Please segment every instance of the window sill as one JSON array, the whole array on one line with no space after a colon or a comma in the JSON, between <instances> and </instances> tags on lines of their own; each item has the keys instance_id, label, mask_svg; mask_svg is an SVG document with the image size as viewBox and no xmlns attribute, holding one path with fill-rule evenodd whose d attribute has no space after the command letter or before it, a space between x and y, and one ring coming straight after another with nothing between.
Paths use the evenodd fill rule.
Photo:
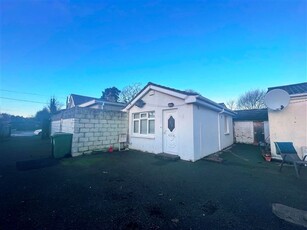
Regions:
<instances>
[{"instance_id":1,"label":"window sill","mask_svg":"<svg viewBox=\"0 0 307 230\"><path fill-rule=\"evenodd\" d=\"M153 134L150 135L146 134L141 135L143 134L133 134L132 133L131 138L138 138L151 139L155 139L155 135Z\"/></svg>"}]
</instances>

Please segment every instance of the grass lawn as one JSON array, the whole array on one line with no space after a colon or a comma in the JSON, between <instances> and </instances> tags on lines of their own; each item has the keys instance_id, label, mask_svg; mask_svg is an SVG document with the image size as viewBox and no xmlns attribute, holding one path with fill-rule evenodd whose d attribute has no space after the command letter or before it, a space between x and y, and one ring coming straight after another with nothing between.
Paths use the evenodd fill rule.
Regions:
<instances>
[{"instance_id":1,"label":"grass lawn","mask_svg":"<svg viewBox=\"0 0 307 230\"><path fill-rule=\"evenodd\" d=\"M297 180L293 166L284 166L282 173L278 172L279 162L268 163L263 160L257 147L246 145L235 145L230 152L225 152L220 156L226 161L218 163L201 160L194 163L183 161L168 161L155 158L153 154L131 151L104 153L73 158L62 159L55 166L22 171L16 169L16 161L42 158L50 156L51 148L49 140L42 141L37 137L14 137L9 140L0 142L0 229L136 229L304 229L276 217L272 212L272 203L279 203L296 208L307 210L307 167L301 169L301 177Z\"/></svg>"}]
</instances>

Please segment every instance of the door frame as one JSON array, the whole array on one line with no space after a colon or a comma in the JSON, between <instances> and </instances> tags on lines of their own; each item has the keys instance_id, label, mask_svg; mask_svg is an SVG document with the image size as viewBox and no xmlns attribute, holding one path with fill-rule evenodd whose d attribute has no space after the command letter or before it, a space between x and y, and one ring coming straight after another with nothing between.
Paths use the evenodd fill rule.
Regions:
<instances>
[{"instance_id":1,"label":"door frame","mask_svg":"<svg viewBox=\"0 0 307 230\"><path fill-rule=\"evenodd\" d=\"M254 143L255 145L262 141L265 142L264 124L264 122L262 121L253 121L253 130L254 134L253 132ZM257 132L261 131L263 132L259 133ZM264 139L262 140L259 139ZM262 138L259 138L260 137Z\"/></svg>"},{"instance_id":2,"label":"door frame","mask_svg":"<svg viewBox=\"0 0 307 230\"><path fill-rule=\"evenodd\" d=\"M179 153L178 142L179 144L178 138L179 134L178 133L178 108L172 108L168 109L163 109L162 112L162 151L165 153L176 155L180 154ZM164 133L167 128L167 127L164 126L166 125L165 118L165 112L169 112L170 111L174 111L175 115L176 113L176 119L175 117L176 124L175 128L176 130L177 146L177 150L174 154L174 152L168 152L166 151L165 142L166 138L166 134Z\"/></svg>"}]
</instances>

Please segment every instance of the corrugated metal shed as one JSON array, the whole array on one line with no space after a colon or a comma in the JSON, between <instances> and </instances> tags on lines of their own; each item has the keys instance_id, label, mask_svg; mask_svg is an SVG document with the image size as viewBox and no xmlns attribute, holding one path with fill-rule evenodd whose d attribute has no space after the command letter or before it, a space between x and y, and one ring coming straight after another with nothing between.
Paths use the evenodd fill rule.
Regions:
<instances>
[{"instance_id":1,"label":"corrugated metal shed","mask_svg":"<svg viewBox=\"0 0 307 230\"><path fill-rule=\"evenodd\" d=\"M263 108L265 109L260 109L242 110L236 110L235 112L237 113L235 117L232 119L235 121L268 121L268 112L267 108Z\"/></svg>"}]
</instances>

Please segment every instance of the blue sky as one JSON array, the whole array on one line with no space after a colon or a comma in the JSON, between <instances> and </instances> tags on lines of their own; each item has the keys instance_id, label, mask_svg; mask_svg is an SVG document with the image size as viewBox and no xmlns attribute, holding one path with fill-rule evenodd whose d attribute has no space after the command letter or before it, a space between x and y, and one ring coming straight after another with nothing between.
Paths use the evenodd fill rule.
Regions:
<instances>
[{"instance_id":1,"label":"blue sky","mask_svg":"<svg viewBox=\"0 0 307 230\"><path fill-rule=\"evenodd\" d=\"M306 72L307 37L306 32L306 1L287 0L191 1L102 1L91 1L1 0L0 5L0 53L0 112L30 116L41 109L51 96L55 96L64 103L65 97L71 93L100 97L103 89L114 86L121 89L125 86L138 82L144 85L149 81L179 89L194 89L210 99L220 102L235 99L247 90L258 88L263 89L272 86L298 83L307 81ZM41 104L4 99L3 97L41 102Z\"/></svg>"}]
</instances>

